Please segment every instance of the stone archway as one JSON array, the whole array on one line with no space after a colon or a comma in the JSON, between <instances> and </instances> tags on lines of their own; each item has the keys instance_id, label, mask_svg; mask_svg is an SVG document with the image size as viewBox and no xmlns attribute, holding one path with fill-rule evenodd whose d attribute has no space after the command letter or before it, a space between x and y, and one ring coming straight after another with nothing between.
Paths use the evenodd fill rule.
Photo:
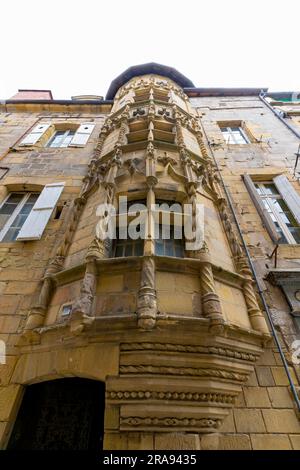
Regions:
<instances>
[{"instance_id":1,"label":"stone archway","mask_svg":"<svg viewBox=\"0 0 300 470\"><path fill-rule=\"evenodd\" d=\"M8 449L27 450L101 450L103 446L105 399L105 383L98 381L74 377L59 379L37 383L26 387L21 406L8 445Z\"/></svg>"}]
</instances>

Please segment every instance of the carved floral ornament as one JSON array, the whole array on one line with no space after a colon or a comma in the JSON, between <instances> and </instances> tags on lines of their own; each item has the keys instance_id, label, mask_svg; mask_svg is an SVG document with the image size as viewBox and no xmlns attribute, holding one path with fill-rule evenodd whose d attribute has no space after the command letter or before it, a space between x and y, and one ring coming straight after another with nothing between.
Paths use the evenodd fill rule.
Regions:
<instances>
[{"instance_id":1,"label":"carved floral ornament","mask_svg":"<svg viewBox=\"0 0 300 470\"><path fill-rule=\"evenodd\" d=\"M186 101L189 100L187 96L179 86L174 82L167 78L153 75L148 75L150 76L138 77L134 78L127 83L119 89L115 97L116 101L122 99L125 95L131 91L135 91L137 89L141 89L145 88L146 89L152 87L165 90L169 92L173 92L177 94L181 98Z\"/></svg>"}]
</instances>

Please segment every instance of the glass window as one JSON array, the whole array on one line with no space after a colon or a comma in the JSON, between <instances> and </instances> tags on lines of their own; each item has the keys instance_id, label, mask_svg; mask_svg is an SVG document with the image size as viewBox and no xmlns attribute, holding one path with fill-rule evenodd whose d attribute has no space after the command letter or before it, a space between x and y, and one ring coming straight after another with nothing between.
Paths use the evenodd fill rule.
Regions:
<instances>
[{"instance_id":1,"label":"glass window","mask_svg":"<svg viewBox=\"0 0 300 470\"><path fill-rule=\"evenodd\" d=\"M0 209L0 241L5 242L10 242L16 240L20 230L25 222L35 203L38 198L39 194L35 193L11 193L6 200Z\"/></svg>"},{"instance_id":2,"label":"glass window","mask_svg":"<svg viewBox=\"0 0 300 470\"><path fill-rule=\"evenodd\" d=\"M143 238L139 238L135 240L134 240L130 238L123 239L119 238L119 230L117 230L117 239L115 245L115 257L120 257L139 256L143 256L144 248L144 240Z\"/></svg>"},{"instance_id":3,"label":"glass window","mask_svg":"<svg viewBox=\"0 0 300 470\"><path fill-rule=\"evenodd\" d=\"M224 138L227 144L231 144L238 145L248 144L249 142L248 138L247 138L245 133L241 127L220 127L221 130Z\"/></svg>"},{"instance_id":4,"label":"glass window","mask_svg":"<svg viewBox=\"0 0 300 470\"><path fill-rule=\"evenodd\" d=\"M65 318L65 317L69 316L72 310L72 304L66 304L68 305L63 305L61 311L61 317Z\"/></svg>"},{"instance_id":5,"label":"glass window","mask_svg":"<svg viewBox=\"0 0 300 470\"><path fill-rule=\"evenodd\" d=\"M75 134L75 131L69 130L65 131L56 131L47 144L47 147L57 148L68 147L70 144L72 139Z\"/></svg>"},{"instance_id":6,"label":"glass window","mask_svg":"<svg viewBox=\"0 0 300 470\"><path fill-rule=\"evenodd\" d=\"M275 184L271 183L256 183L255 186L262 200L264 205L276 227L276 230L281 237L279 243L284 244L288 243L295 244L300 244L300 227L286 203L278 191Z\"/></svg>"},{"instance_id":7,"label":"glass window","mask_svg":"<svg viewBox=\"0 0 300 470\"><path fill-rule=\"evenodd\" d=\"M182 233L182 227L171 225L172 226L167 226L160 224L156 229L156 233L157 237L155 240L155 254L161 256L184 257L184 239Z\"/></svg>"},{"instance_id":8,"label":"glass window","mask_svg":"<svg viewBox=\"0 0 300 470\"><path fill-rule=\"evenodd\" d=\"M155 203L160 208L148 207L149 211L153 210L155 226L154 236L155 254L161 256L184 257L184 242L182 222L181 213L181 204L172 201L156 199ZM136 227L136 232L141 234L140 238L134 239L130 238L127 230L127 238L119 238L124 235L123 227L121 233L121 226L117 228L117 234L114 255L116 257L143 256L144 250L144 241L146 237L146 229L145 222L142 223ZM127 209L129 223L134 222L135 215L133 210L131 210L132 206L136 204L142 204L146 209L147 205L146 199L127 201L127 206L125 205L120 209L119 214L124 214ZM160 211L175 215L167 218L171 219L167 222L163 218L160 221ZM180 217L180 222L174 222L178 214ZM134 216L133 220L129 219Z\"/></svg>"}]
</instances>

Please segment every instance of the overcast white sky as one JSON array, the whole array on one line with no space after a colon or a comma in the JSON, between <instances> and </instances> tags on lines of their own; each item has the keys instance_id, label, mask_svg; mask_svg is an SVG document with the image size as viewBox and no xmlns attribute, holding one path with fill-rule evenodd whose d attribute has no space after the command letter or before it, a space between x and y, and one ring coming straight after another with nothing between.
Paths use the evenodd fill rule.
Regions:
<instances>
[{"instance_id":1,"label":"overcast white sky","mask_svg":"<svg viewBox=\"0 0 300 470\"><path fill-rule=\"evenodd\" d=\"M1 50L0 99L10 98L19 88L40 89L51 89L55 98L68 98L77 94L94 94L105 95L111 81L129 66L153 61L174 67L193 81L196 87L267 87L274 91L300 91L299 29L300 9L300 0L254 0L247 2L240 0L124 0L52 0L48 2L37 0L1 0L0 5L1 31Z\"/></svg>"}]
</instances>

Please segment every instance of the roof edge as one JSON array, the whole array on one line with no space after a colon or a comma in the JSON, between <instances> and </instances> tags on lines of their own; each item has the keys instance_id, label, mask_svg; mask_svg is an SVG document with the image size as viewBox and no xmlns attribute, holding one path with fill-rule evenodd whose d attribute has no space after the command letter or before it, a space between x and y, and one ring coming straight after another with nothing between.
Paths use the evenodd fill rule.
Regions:
<instances>
[{"instance_id":1,"label":"roof edge","mask_svg":"<svg viewBox=\"0 0 300 470\"><path fill-rule=\"evenodd\" d=\"M177 83L177 84L183 88L186 87L194 87L194 83L174 68L153 62L132 66L127 69L112 81L106 95L106 99L114 99L115 96L119 88L120 88L134 77L139 76L151 74L161 75L170 79Z\"/></svg>"},{"instance_id":2,"label":"roof edge","mask_svg":"<svg viewBox=\"0 0 300 470\"><path fill-rule=\"evenodd\" d=\"M265 93L268 91L268 88L195 88L188 87L184 88L184 92L190 97L206 97L239 96L259 96L262 92Z\"/></svg>"}]
</instances>

